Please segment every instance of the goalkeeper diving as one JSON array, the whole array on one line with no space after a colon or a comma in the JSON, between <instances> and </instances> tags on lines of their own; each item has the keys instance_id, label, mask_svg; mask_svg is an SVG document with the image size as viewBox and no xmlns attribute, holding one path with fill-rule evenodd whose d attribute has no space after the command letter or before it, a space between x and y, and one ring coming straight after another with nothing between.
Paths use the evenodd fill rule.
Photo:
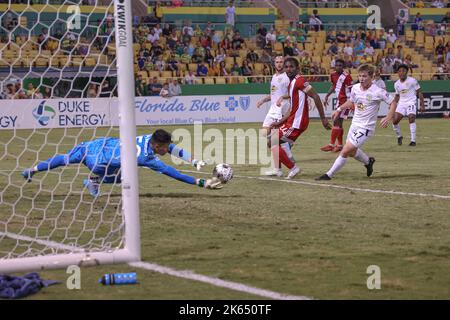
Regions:
<instances>
[{"instance_id":1,"label":"goalkeeper diving","mask_svg":"<svg viewBox=\"0 0 450 320\"><path fill-rule=\"evenodd\" d=\"M93 197L97 197L99 194L100 184L104 183L108 184L121 183L121 177L120 170L121 166L120 149L120 140L117 138L106 137L87 142L83 142L76 146L66 154L58 155L39 163L35 167L26 169L22 172L22 176L29 182L31 182L33 175L39 172L51 170L63 166L67 166L71 164L83 164L90 169L93 175L84 180L84 185ZM178 147L172 143L171 134L162 129L158 129L152 134L140 136L136 137L137 155L137 162L138 166L148 168L165 175L188 184L195 185L209 189L222 189L222 184L217 178L207 179L199 179L181 173L172 167L167 165L158 158L158 156L163 156L168 153L178 158L190 163L199 170L207 164L204 161L193 159L190 153Z\"/></svg>"}]
</instances>

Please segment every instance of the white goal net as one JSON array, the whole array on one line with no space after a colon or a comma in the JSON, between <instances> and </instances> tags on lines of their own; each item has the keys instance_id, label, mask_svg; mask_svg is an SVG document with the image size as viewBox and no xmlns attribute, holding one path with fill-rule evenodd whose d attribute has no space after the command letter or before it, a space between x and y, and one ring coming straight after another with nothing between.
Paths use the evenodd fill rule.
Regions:
<instances>
[{"instance_id":1,"label":"white goal net","mask_svg":"<svg viewBox=\"0 0 450 320\"><path fill-rule=\"evenodd\" d=\"M0 78L1 82L0 119L0 271L15 271L62 267L70 264L122 262L139 259L139 235L135 143L133 59L130 0L104 1L47 1L23 1L19 4L0 4ZM22 173L57 155L65 155L80 143L94 140L102 137L115 137L120 139L122 162L122 183L100 183L100 194L94 198L85 185L94 175L84 164L84 157L80 162L34 173L29 183ZM116 45L118 37L122 45Z\"/></svg>"}]
</instances>

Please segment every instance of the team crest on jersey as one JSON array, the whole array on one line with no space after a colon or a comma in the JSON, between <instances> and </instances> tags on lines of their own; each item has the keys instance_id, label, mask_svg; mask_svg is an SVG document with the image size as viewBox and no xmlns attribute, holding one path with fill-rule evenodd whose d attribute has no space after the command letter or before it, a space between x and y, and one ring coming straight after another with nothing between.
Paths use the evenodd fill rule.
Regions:
<instances>
[{"instance_id":1,"label":"team crest on jersey","mask_svg":"<svg viewBox=\"0 0 450 320\"><path fill-rule=\"evenodd\" d=\"M278 89L277 88L276 86L272 86L271 89L272 92L274 92Z\"/></svg>"},{"instance_id":2,"label":"team crest on jersey","mask_svg":"<svg viewBox=\"0 0 450 320\"><path fill-rule=\"evenodd\" d=\"M406 89L402 90L401 89L400 94L405 94L409 91Z\"/></svg>"},{"instance_id":3,"label":"team crest on jersey","mask_svg":"<svg viewBox=\"0 0 450 320\"><path fill-rule=\"evenodd\" d=\"M362 111L366 110L366 106L362 103L360 102L356 104L357 109L361 111Z\"/></svg>"},{"instance_id":4,"label":"team crest on jersey","mask_svg":"<svg viewBox=\"0 0 450 320\"><path fill-rule=\"evenodd\" d=\"M367 101L370 102L371 102L373 97L372 96L371 94L367 94Z\"/></svg>"}]
</instances>

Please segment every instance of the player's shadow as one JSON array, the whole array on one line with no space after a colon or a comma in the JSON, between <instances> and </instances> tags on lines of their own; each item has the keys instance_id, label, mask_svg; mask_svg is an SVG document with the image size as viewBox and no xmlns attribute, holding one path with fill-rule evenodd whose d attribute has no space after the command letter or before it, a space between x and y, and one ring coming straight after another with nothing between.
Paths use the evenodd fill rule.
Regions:
<instances>
[{"instance_id":1,"label":"player's shadow","mask_svg":"<svg viewBox=\"0 0 450 320\"><path fill-rule=\"evenodd\" d=\"M239 198L243 196L239 195L230 195L208 194L186 193L143 193L145 194L140 194L140 197L147 198L222 198L220 199L227 198Z\"/></svg>"},{"instance_id":2,"label":"player's shadow","mask_svg":"<svg viewBox=\"0 0 450 320\"><path fill-rule=\"evenodd\" d=\"M392 179L403 178L435 178L435 176L434 175L420 174L393 174L391 175L374 176L369 179L373 180Z\"/></svg>"}]
</instances>

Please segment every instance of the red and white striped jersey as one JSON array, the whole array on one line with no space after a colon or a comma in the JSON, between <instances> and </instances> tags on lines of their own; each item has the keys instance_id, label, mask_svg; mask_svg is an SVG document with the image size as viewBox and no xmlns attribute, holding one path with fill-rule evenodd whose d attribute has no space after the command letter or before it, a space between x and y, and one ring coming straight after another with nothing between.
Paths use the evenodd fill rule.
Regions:
<instances>
[{"instance_id":1,"label":"red and white striped jersey","mask_svg":"<svg viewBox=\"0 0 450 320\"><path fill-rule=\"evenodd\" d=\"M351 88L353 84L353 80L350 74L344 71L342 74L338 74L337 72L333 72L330 77L333 85L333 89L334 89L336 94L336 98L338 99L338 107L342 105L347 101L350 96Z\"/></svg>"},{"instance_id":2,"label":"red and white striped jersey","mask_svg":"<svg viewBox=\"0 0 450 320\"><path fill-rule=\"evenodd\" d=\"M287 127L304 130L306 129L309 123L309 109L307 95L304 90L311 86L301 75L297 75L289 84L289 93L291 101L291 112L289 117L286 122L285 126Z\"/></svg>"}]
</instances>

